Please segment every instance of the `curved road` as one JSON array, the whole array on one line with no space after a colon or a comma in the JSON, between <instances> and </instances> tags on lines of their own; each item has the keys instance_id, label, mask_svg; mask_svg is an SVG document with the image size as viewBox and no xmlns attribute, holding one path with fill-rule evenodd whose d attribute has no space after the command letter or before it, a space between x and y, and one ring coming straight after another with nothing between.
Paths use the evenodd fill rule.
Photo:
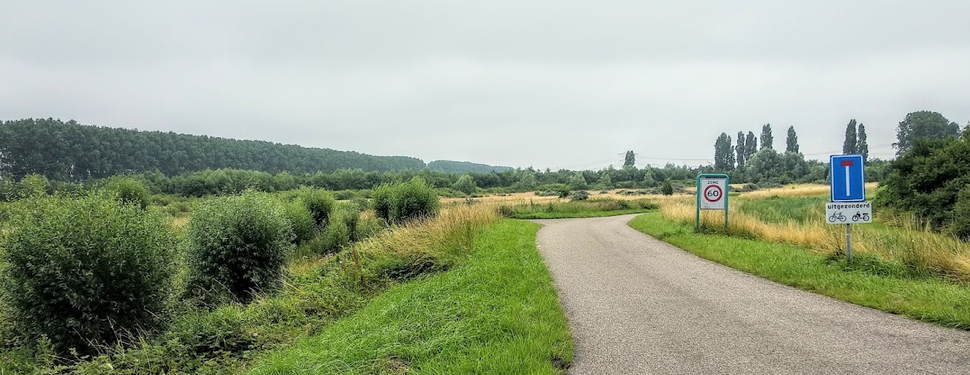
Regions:
<instances>
[{"instance_id":1,"label":"curved road","mask_svg":"<svg viewBox=\"0 0 970 375\"><path fill-rule=\"evenodd\" d=\"M576 343L576 352L571 374L716 373L733 374L742 373L783 374L789 373L970 374L970 333L914 321L784 286L707 261L631 229L626 224L634 215L591 219L535 220L545 226L538 233L539 248L553 276Z\"/></svg>"}]
</instances>

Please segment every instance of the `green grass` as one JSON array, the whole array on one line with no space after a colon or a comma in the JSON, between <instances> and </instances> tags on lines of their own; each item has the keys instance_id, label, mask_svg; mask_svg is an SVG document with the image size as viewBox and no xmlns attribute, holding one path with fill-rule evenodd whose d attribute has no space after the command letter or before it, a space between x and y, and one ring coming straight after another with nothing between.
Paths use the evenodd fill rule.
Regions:
<instances>
[{"instance_id":1,"label":"green grass","mask_svg":"<svg viewBox=\"0 0 970 375\"><path fill-rule=\"evenodd\" d=\"M565 373L564 369L572 360L573 348L566 320L560 308L552 280L536 249L536 233L538 225L521 221L505 220L487 229L477 240L475 250L468 260L448 272L425 276L389 289L356 314L339 320L320 334L300 341L293 346L275 353L253 367L251 374L297 373L301 374L408 373L452 374L483 373L517 373L540 374Z\"/></svg>"},{"instance_id":2,"label":"green grass","mask_svg":"<svg viewBox=\"0 0 970 375\"><path fill-rule=\"evenodd\" d=\"M694 233L692 226L663 218L659 212L641 215L628 223L633 228L710 260L781 283L857 304L874 308L915 319L963 329L970 329L970 288L934 277L913 277L901 264L889 262L873 256L858 256L852 264L799 247L779 244L760 240Z\"/></svg>"},{"instance_id":3,"label":"green grass","mask_svg":"<svg viewBox=\"0 0 970 375\"><path fill-rule=\"evenodd\" d=\"M533 203L510 206L503 206L498 209L504 216L519 219L547 219L603 217L646 212L659 208L656 204L646 199L630 200L620 200L605 198L596 198L587 200L566 202L552 201L541 203Z\"/></svg>"},{"instance_id":4,"label":"green grass","mask_svg":"<svg viewBox=\"0 0 970 375\"><path fill-rule=\"evenodd\" d=\"M753 216L762 221L770 223L784 223L792 221L802 224L812 221L824 220L825 204L829 200L827 196L787 197L774 196L761 199L741 199L737 200L740 212Z\"/></svg>"},{"instance_id":5,"label":"green grass","mask_svg":"<svg viewBox=\"0 0 970 375\"><path fill-rule=\"evenodd\" d=\"M741 199L733 200L741 213L752 216L763 222L777 224L783 224L789 222L794 222L800 224L825 221L825 204L829 202L830 196L824 195L795 197L775 196L757 199ZM882 223L875 222L863 225L864 230L886 230L892 228ZM874 196L874 192L868 192L869 196Z\"/></svg>"},{"instance_id":6,"label":"green grass","mask_svg":"<svg viewBox=\"0 0 970 375\"><path fill-rule=\"evenodd\" d=\"M652 211L652 209L624 209L626 210L602 211L588 211L566 212L536 212L516 213L511 217L518 219L551 219L574 218L586 218L601 217L616 216L630 214L646 213Z\"/></svg>"}]
</instances>

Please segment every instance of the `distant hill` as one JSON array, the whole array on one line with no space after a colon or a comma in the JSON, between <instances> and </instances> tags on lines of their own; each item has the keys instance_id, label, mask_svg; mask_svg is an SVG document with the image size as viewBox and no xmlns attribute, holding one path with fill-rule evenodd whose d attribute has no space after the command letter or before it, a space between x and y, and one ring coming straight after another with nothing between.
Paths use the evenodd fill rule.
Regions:
<instances>
[{"instance_id":1,"label":"distant hill","mask_svg":"<svg viewBox=\"0 0 970 375\"><path fill-rule=\"evenodd\" d=\"M425 168L424 162L417 158L401 156L376 156L354 152L286 145L264 141L238 140L215 137L81 125L72 120L67 122L53 119L26 119L13 121L0 121L0 173L5 178L19 179L25 175L34 173L44 175L53 180L72 181L106 177L129 172L142 172L158 170L169 176L208 169L229 168L262 171L270 173L282 172L299 173L331 172L340 169L361 169L366 171L417 170Z\"/></svg>"},{"instance_id":2,"label":"distant hill","mask_svg":"<svg viewBox=\"0 0 970 375\"><path fill-rule=\"evenodd\" d=\"M449 173L477 173L500 172L514 168L505 166L496 166L460 161L437 160L428 163L427 168L434 171L439 171Z\"/></svg>"}]
</instances>

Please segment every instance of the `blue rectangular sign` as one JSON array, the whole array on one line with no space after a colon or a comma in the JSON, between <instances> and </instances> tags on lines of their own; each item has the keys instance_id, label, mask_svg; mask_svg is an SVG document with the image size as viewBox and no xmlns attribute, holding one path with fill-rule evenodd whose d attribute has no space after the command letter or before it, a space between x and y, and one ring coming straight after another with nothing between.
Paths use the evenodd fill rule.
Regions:
<instances>
[{"instance_id":1,"label":"blue rectangular sign","mask_svg":"<svg viewBox=\"0 0 970 375\"><path fill-rule=\"evenodd\" d=\"M831 155L830 162L831 202L848 202L865 201L864 159L862 155Z\"/></svg>"}]
</instances>

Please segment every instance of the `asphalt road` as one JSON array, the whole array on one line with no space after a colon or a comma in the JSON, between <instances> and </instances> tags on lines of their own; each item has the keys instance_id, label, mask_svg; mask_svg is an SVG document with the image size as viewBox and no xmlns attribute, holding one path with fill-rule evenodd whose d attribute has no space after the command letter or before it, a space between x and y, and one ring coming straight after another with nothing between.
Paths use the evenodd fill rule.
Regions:
<instances>
[{"instance_id":1,"label":"asphalt road","mask_svg":"<svg viewBox=\"0 0 970 375\"><path fill-rule=\"evenodd\" d=\"M970 333L918 322L788 287L718 265L633 230L625 224L635 215L605 218L550 220L534 220L545 225L538 233L538 246L553 276L576 343L575 360L570 374L661 374L674 373L709 374L867 373L872 374L970 374Z\"/></svg>"}]
</instances>

